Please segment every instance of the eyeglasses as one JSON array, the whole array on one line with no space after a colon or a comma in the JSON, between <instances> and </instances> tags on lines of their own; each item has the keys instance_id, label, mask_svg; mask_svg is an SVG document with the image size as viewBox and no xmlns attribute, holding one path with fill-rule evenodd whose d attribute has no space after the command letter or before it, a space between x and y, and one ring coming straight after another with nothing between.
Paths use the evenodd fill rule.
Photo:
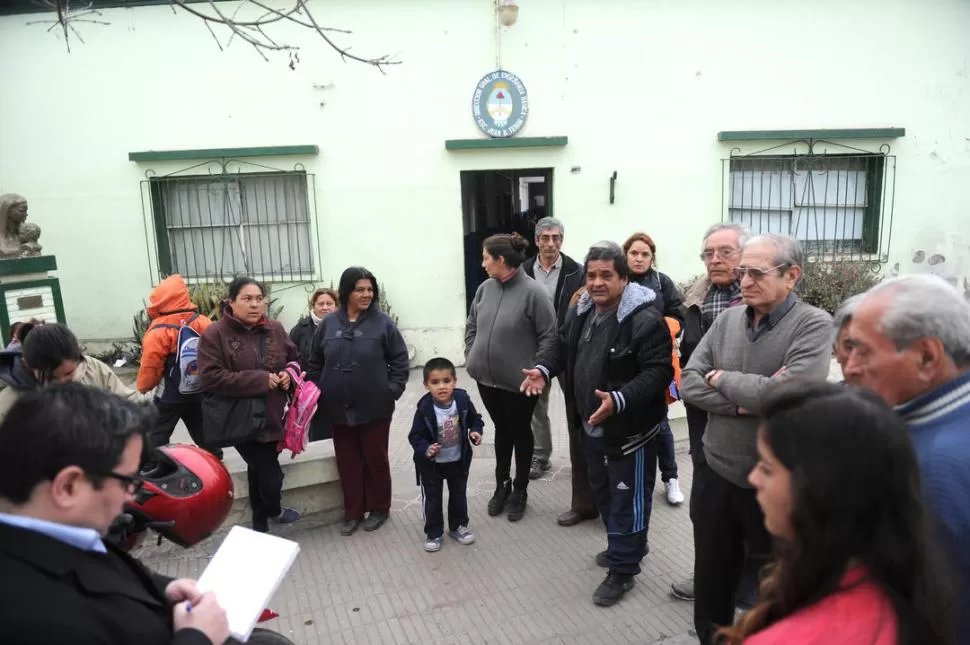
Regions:
<instances>
[{"instance_id":1,"label":"eyeglasses","mask_svg":"<svg viewBox=\"0 0 970 645\"><path fill-rule=\"evenodd\" d=\"M544 234L539 236L539 240L542 242L558 242L562 241L562 235L552 235Z\"/></svg>"},{"instance_id":2,"label":"eyeglasses","mask_svg":"<svg viewBox=\"0 0 970 645\"><path fill-rule=\"evenodd\" d=\"M739 249L731 247L720 247L716 249L705 249L698 257L703 261L708 262L715 258L716 256L722 259L728 259L736 255L739 251Z\"/></svg>"},{"instance_id":3,"label":"eyeglasses","mask_svg":"<svg viewBox=\"0 0 970 645\"><path fill-rule=\"evenodd\" d=\"M790 263L783 263L776 266L768 268L749 267L741 266L734 268L734 276L739 280L746 275L757 281L762 279L772 272L780 269L784 267L789 267Z\"/></svg>"},{"instance_id":4,"label":"eyeglasses","mask_svg":"<svg viewBox=\"0 0 970 645\"><path fill-rule=\"evenodd\" d=\"M92 476L110 478L117 480L122 483L128 494L135 494L144 486L144 480L140 478L109 471L104 473L88 473Z\"/></svg>"}]
</instances>

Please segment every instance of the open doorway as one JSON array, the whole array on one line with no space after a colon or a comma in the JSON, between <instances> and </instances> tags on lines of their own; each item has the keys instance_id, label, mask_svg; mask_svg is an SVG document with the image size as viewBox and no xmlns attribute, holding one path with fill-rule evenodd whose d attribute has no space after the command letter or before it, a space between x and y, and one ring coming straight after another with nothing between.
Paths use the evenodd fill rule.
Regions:
<instances>
[{"instance_id":1,"label":"open doorway","mask_svg":"<svg viewBox=\"0 0 970 645\"><path fill-rule=\"evenodd\" d=\"M530 250L534 253L534 226L541 217L552 216L552 168L462 171L460 176L462 199L465 273L466 311L470 306L479 285L488 278L481 266L482 243L488 236L500 233L518 233L530 242Z\"/></svg>"}]
</instances>

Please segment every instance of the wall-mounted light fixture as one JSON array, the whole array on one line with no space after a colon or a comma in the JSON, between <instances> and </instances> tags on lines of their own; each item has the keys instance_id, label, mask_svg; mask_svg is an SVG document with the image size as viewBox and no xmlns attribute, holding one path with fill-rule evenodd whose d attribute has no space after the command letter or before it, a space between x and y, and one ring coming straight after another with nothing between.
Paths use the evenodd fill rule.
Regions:
<instances>
[{"instance_id":1,"label":"wall-mounted light fixture","mask_svg":"<svg viewBox=\"0 0 970 645\"><path fill-rule=\"evenodd\" d=\"M518 0L496 0L496 6L499 22L504 26L508 27L514 25L517 20L519 12Z\"/></svg>"}]
</instances>

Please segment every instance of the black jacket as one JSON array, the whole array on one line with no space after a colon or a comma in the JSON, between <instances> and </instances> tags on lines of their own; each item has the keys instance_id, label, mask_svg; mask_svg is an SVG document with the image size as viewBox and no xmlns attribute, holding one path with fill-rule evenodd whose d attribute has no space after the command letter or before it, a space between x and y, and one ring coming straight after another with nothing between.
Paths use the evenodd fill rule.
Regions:
<instances>
[{"instance_id":1,"label":"black jacket","mask_svg":"<svg viewBox=\"0 0 970 645\"><path fill-rule=\"evenodd\" d=\"M350 323L344 306L327 316L317 328L313 338L312 351L306 377L319 385L322 393L320 405L325 411L331 425L356 426L392 419L396 401L401 397L407 384L409 367L408 349L402 336L394 322L373 304L360 314L356 322Z\"/></svg>"},{"instance_id":2,"label":"black jacket","mask_svg":"<svg viewBox=\"0 0 970 645\"><path fill-rule=\"evenodd\" d=\"M414 459L418 486L421 482L422 472L426 475L435 468L435 462L426 457L428 448L437 441L437 422L432 395L427 392L419 401L417 405L408 439L414 450ZM470 433L475 432L484 435L484 421L465 390L456 387L453 393L462 429L465 433L466 441L462 442L462 461L466 473L470 467L472 456L472 446L470 442Z\"/></svg>"},{"instance_id":3,"label":"black jacket","mask_svg":"<svg viewBox=\"0 0 970 645\"><path fill-rule=\"evenodd\" d=\"M296 346L300 355L300 364L304 371L308 369L309 364L312 353L313 338L316 328L311 317L309 315L301 317L289 332L289 337Z\"/></svg>"},{"instance_id":4,"label":"black jacket","mask_svg":"<svg viewBox=\"0 0 970 645\"><path fill-rule=\"evenodd\" d=\"M677 320L683 329L685 321L686 310L681 296L675 284L667 275L650 268L649 272L639 275L631 275L631 281L649 288L655 292L657 297L651 305L665 317L671 317Z\"/></svg>"},{"instance_id":5,"label":"black jacket","mask_svg":"<svg viewBox=\"0 0 970 645\"><path fill-rule=\"evenodd\" d=\"M563 261L559 276L553 301L557 316L557 320L561 328L569 308L569 302L575 292L585 285L585 269L565 254L561 254ZM535 279L535 263L538 256L532 256L525 261L522 266L526 274Z\"/></svg>"},{"instance_id":6,"label":"black jacket","mask_svg":"<svg viewBox=\"0 0 970 645\"><path fill-rule=\"evenodd\" d=\"M626 455L657 436L659 430L658 425L667 413L665 394L673 378L672 343L668 327L651 303L654 298L652 291L635 284L629 284L624 290L617 312L618 323L615 336L610 343L598 389L611 394L615 412L602 424L607 455L614 456ZM566 398L573 396L574 384L572 376L581 335L587 317L594 307L591 297L587 292L568 314L560 333L560 365L546 366L554 377L559 373ZM568 413L576 416L570 421L577 427L583 426L575 405L567 405Z\"/></svg>"},{"instance_id":7,"label":"black jacket","mask_svg":"<svg viewBox=\"0 0 970 645\"><path fill-rule=\"evenodd\" d=\"M173 634L172 610L164 595L164 588L172 579L151 572L138 562L112 545L107 545L108 554L90 553L31 530L0 524L0 633L0 641L6 645L134 645L211 645L211 641L198 630L182 630Z\"/></svg>"}]
</instances>

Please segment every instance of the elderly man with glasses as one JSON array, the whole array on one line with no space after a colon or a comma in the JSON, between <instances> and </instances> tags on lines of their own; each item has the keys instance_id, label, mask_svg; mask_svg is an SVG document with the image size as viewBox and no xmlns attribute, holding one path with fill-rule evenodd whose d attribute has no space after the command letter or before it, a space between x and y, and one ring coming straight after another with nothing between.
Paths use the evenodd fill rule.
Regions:
<instances>
[{"instance_id":1,"label":"elderly man with glasses","mask_svg":"<svg viewBox=\"0 0 970 645\"><path fill-rule=\"evenodd\" d=\"M801 275L804 254L796 239L768 233L745 242L738 266L733 269L744 306L729 308L718 316L693 352L681 378L684 401L707 412L708 420L703 439L703 462L695 461L691 508L695 548L695 627L701 643L713 643L716 628L733 623L737 590L746 559L767 563L771 552L770 539L764 525L764 517L747 478L757 461L756 434L763 393L773 382L793 378L823 381L828 375L831 358L831 316L799 300L793 291Z\"/></svg>"}]
</instances>

